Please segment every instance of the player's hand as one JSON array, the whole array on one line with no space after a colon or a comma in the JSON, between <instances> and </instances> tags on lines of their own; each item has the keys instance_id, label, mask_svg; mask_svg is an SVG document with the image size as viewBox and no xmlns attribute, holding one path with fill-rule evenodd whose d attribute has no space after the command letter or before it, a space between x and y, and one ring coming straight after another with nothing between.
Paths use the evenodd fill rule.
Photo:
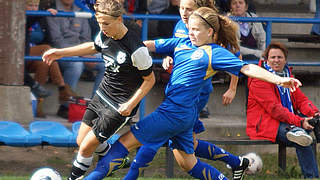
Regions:
<instances>
[{"instance_id":1,"label":"player's hand","mask_svg":"<svg viewBox=\"0 0 320 180\"><path fill-rule=\"evenodd\" d=\"M166 70L167 70L172 66L173 62L173 58L169 56L168 56L164 58L162 63L162 67Z\"/></svg>"},{"instance_id":2,"label":"player's hand","mask_svg":"<svg viewBox=\"0 0 320 180\"><path fill-rule=\"evenodd\" d=\"M223 95L222 98L222 103L223 105L227 105L231 104L236 94L236 90L232 89L229 88Z\"/></svg>"},{"instance_id":3,"label":"player's hand","mask_svg":"<svg viewBox=\"0 0 320 180\"><path fill-rule=\"evenodd\" d=\"M308 118L304 118L302 126L302 128L309 130L311 130L315 128L309 124L308 121L312 119L312 117L306 117Z\"/></svg>"},{"instance_id":4,"label":"player's hand","mask_svg":"<svg viewBox=\"0 0 320 180\"><path fill-rule=\"evenodd\" d=\"M303 85L302 84L299 80L298 80L294 78L285 77L281 77L281 79L279 83L277 84L285 88L289 88L291 92L294 92L296 89L297 88Z\"/></svg>"},{"instance_id":5,"label":"player's hand","mask_svg":"<svg viewBox=\"0 0 320 180\"><path fill-rule=\"evenodd\" d=\"M123 103L122 105L121 103L118 109L118 112L123 116L129 116L131 113L134 107L131 107L130 103Z\"/></svg>"},{"instance_id":6,"label":"player's hand","mask_svg":"<svg viewBox=\"0 0 320 180\"><path fill-rule=\"evenodd\" d=\"M50 8L46 10L49 11L52 15L56 15L58 12L56 9Z\"/></svg>"},{"instance_id":7,"label":"player's hand","mask_svg":"<svg viewBox=\"0 0 320 180\"><path fill-rule=\"evenodd\" d=\"M59 49L50 49L44 53L42 57L43 61L49 65L51 65L53 61L54 61L63 57L61 54L60 56Z\"/></svg>"}]
</instances>

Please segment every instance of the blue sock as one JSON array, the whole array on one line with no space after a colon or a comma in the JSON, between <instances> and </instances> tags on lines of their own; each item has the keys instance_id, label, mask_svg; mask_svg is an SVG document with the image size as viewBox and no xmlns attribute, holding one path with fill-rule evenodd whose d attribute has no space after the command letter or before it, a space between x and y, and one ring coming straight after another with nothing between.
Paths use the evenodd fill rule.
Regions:
<instances>
[{"instance_id":1,"label":"blue sock","mask_svg":"<svg viewBox=\"0 0 320 180\"><path fill-rule=\"evenodd\" d=\"M149 166L148 163L150 163L153 159L156 154L156 151L145 146L142 146L139 150L135 158L132 162L130 169L126 176L125 176L123 180L128 180L137 179L139 175L140 169L141 168Z\"/></svg>"},{"instance_id":2,"label":"blue sock","mask_svg":"<svg viewBox=\"0 0 320 180\"><path fill-rule=\"evenodd\" d=\"M122 162L123 158L127 156L129 152L128 151L121 143L117 140L111 147L107 154L101 159L98 162L94 171L93 171L84 179L89 180L98 180L102 179L106 176L112 173L113 170L118 169L119 166Z\"/></svg>"},{"instance_id":3,"label":"blue sock","mask_svg":"<svg viewBox=\"0 0 320 180\"><path fill-rule=\"evenodd\" d=\"M213 144L206 142L207 141L198 140L198 145L195 151L195 155L198 157L199 157L211 160L219 160L224 162L228 164L233 168L238 167L240 163L240 160L238 156L235 156L221 148Z\"/></svg>"},{"instance_id":4,"label":"blue sock","mask_svg":"<svg viewBox=\"0 0 320 180\"><path fill-rule=\"evenodd\" d=\"M197 178L203 180L213 179L216 180L228 180L225 176L216 169L213 167L207 164L202 162L198 159L196 165L188 172L192 177Z\"/></svg>"}]
</instances>

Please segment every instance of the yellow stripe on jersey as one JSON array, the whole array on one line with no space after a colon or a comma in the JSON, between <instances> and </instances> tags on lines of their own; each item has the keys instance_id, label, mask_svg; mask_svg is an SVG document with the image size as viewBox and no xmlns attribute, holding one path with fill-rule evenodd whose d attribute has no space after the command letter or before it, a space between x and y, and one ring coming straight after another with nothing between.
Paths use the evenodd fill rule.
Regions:
<instances>
[{"instance_id":1,"label":"yellow stripe on jersey","mask_svg":"<svg viewBox=\"0 0 320 180\"><path fill-rule=\"evenodd\" d=\"M206 76L204 77L204 81L205 80L214 75L218 72L214 70L213 69L211 64L212 60L212 50L211 46L207 45L203 45L205 46L201 46L200 48L204 49L206 52L209 58L208 69L207 67Z\"/></svg>"},{"instance_id":2,"label":"yellow stripe on jersey","mask_svg":"<svg viewBox=\"0 0 320 180\"><path fill-rule=\"evenodd\" d=\"M176 52L176 51L187 50L191 50L191 48L189 47L184 47L180 46L182 47L177 47L173 50Z\"/></svg>"},{"instance_id":3,"label":"yellow stripe on jersey","mask_svg":"<svg viewBox=\"0 0 320 180\"><path fill-rule=\"evenodd\" d=\"M188 37L188 34L185 34L176 32L174 35L175 37L180 38L184 38Z\"/></svg>"}]
</instances>

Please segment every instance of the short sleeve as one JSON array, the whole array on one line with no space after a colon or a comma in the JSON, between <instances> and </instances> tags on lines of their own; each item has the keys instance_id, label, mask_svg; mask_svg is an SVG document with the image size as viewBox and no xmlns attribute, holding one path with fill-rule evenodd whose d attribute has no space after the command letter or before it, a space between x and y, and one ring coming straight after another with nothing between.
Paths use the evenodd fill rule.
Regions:
<instances>
[{"instance_id":1,"label":"short sleeve","mask_svg":"<svg viewBox=\"0 0 320 180\"><path fill-rule=\"evenodd\" d=\"M131 57L133 65L134 66L138 68L138 70L145 70L151 67L152 65L152 60L151 56L150 56L147 48L143 46L143 47L138 48L136 51L135 50Z\"/></svg>"},{"instance_id":2,"label":"short sleeve","mask_svg":"<svg viewBox=\"0 0 320 180\"><path fill-rule=\"evenodd\" d=\"M97 51L100 52L101 52L102 48L102 44L104 43L102 43L101 30L96 37L94 42L94 46Z\"/></svg>"},{"instance_id":3,"label":"short sleeve","mask_svg":"<svg viewBox=\"0 0 320 180\"><path fill-rule=\"evenodd\" d=\"M243 66L247 64L247 63L241 60L229 51L223 48L214 48L212 54L212 68L215 70L224 71L228 72L237 76L241 76L243 75L240 71Z\"/></svg>"},{"instance_id":4,"label":"short sleeve","mask_svg":"<svg viewBox=\"0 0 320 180\"><path fill-rule=\"evenodd\" d=\"M155 40L155 45L156 53L173 53L175 48L179 43L181 38L170 38L168 39L161 39Z\"/></svg>"}]
</instances>

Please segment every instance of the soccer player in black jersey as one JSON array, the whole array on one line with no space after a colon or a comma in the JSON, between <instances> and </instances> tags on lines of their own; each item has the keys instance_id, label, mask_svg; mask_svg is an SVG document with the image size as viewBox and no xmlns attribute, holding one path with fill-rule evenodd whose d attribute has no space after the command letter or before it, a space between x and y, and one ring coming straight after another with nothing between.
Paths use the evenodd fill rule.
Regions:
<instances>
[{"instance_id":1,"label":"soccer player in black jersey","mask_svg":"<svg viewBox=\"0 0 320 180\"><path fill-rule=\"evenodd\" d=\"M101 30L94 41L67 48L59 49L51 49L44 53L43 60L49 64L56 60L66 56L81 56L93 54L101 52L105 63L106 69L104 77L96 93L86 111L82 121L77 139L79 146L79 151L72 168L71 173L68 179L72 180L81 177L91 165L94 151L101 152L100 156L107 152L109 144L103 143L120 128L125 124L129 117L135 115L140 101L150 90L156 81L152 69L152 60L147 49L142 42L137 34L125 26L122 19L123 11L121 4L115 0L106 0L101 3L97 1L94 6L96 11L96 17Z\"/></svg>"}]
</instances>

